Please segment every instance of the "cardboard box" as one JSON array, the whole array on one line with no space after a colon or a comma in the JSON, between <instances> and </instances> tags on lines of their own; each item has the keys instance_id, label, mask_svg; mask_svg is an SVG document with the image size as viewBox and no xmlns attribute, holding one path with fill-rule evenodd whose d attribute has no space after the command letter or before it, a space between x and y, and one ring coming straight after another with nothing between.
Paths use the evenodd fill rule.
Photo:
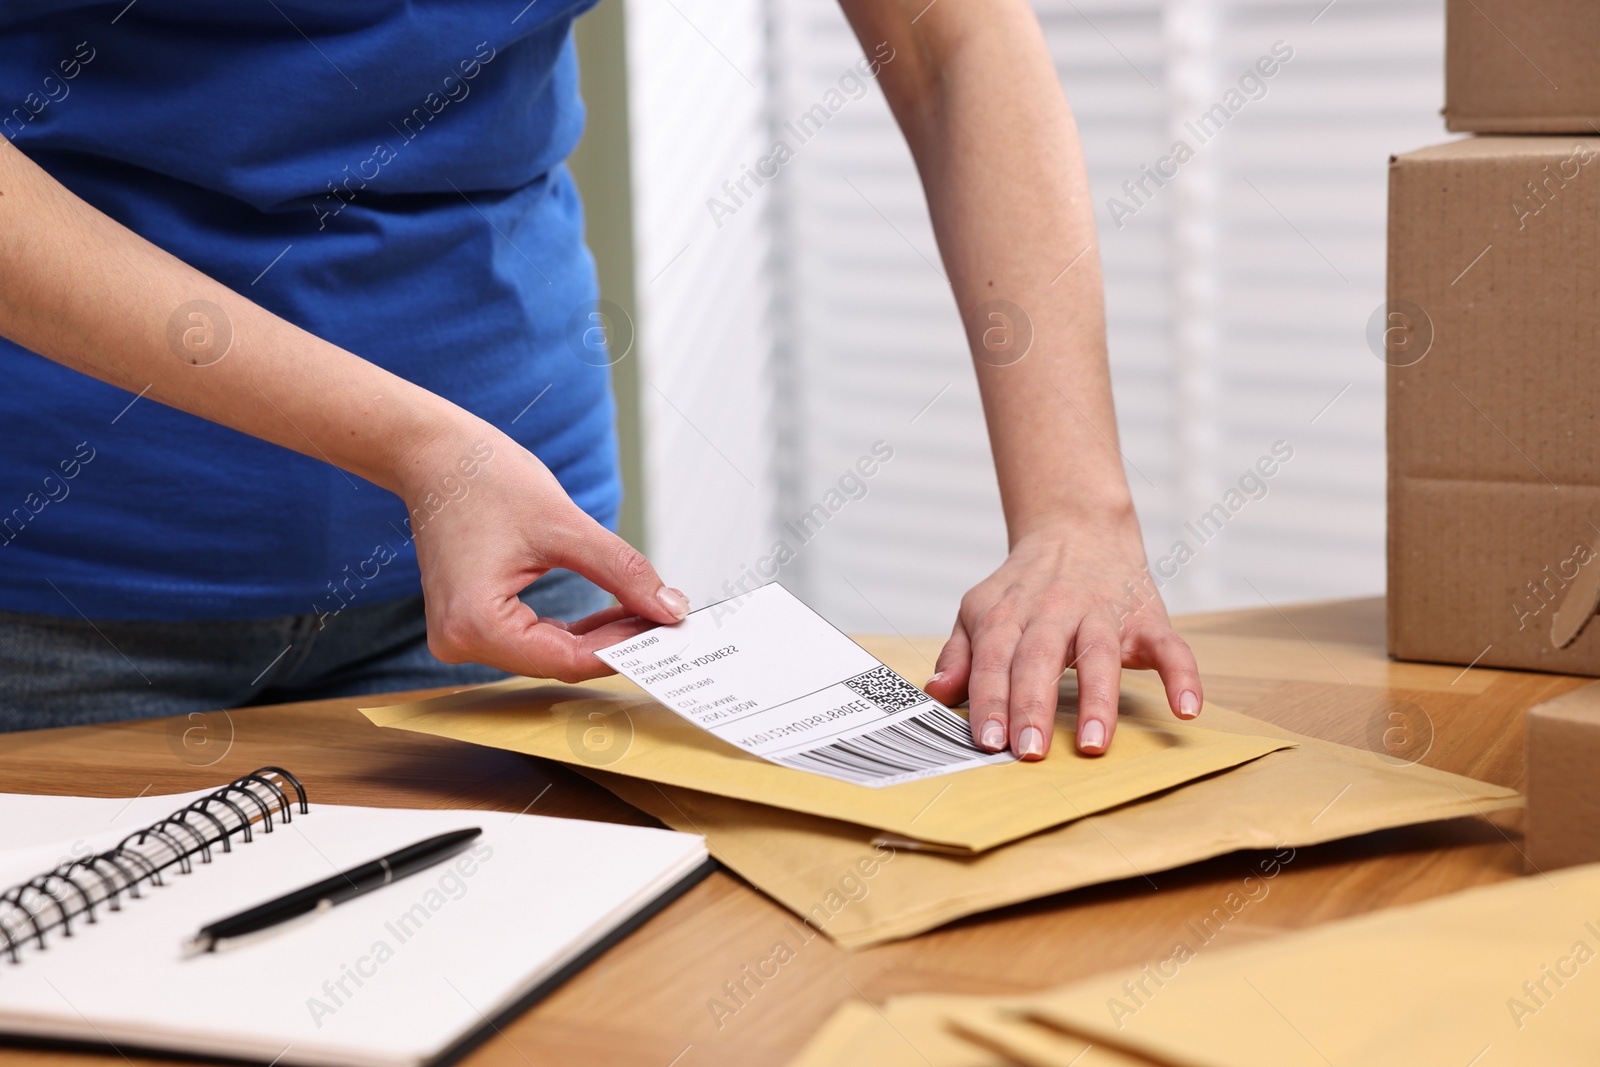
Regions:
<instances>
[{"instance_id":1,"label":"cardboard box","mask_svg":"<svg viewBox=\"0 0 1600 1067\"><path fill-rule=\"evenodd\" d=\"M1559 133L1600 134L1600 15L1594 0L1448 0L1446 23L1446 100L1444 110L1447 128L1453 131L1495 133Z\"/></svg>"},{"instance_id":2,"label":"cardboard box","mask_svg":"<svg viewBox=\"0 0 1600 1067\"><path fill-rule=\"evenodd\" d=\"M1526 782L1525 853L1529 869L1537 871L1600 861L1600 792L1594 789L1595 769L1600 766L1600 683L1592 683L1529 710L1526 721Z\"/></svg>"},{"instance_id":3,"label":"cardboard box","mask_svg":"<svg viewBox=\"0 0 1600 1067\"><path fill-rule=\"evenodd\" d=\"M1394 157L1390 170L1388 304L1374 314L1368 340L1388 361L1388 649L1396 658L1600 675L1600 623L1593 618L1600 595L1600 137L1476 137Z\"/></svg>"}]
</instances>

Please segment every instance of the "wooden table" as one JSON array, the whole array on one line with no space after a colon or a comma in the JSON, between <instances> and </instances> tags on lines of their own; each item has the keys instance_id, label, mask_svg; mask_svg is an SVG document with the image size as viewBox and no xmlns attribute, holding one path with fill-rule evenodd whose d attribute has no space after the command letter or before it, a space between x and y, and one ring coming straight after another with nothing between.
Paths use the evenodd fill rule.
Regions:
<instances>
[{"instance_id":1,"label":"wooden table","mask_svg":"<svg viewBox=\"0 0 1600 1067\"><path fill-rule=\"evenodd\" d=\"M850 954L818 936L739 1012L719 1025L707 1005L744 966L765 958L784 931L788 913L733 874L716 873L471 1055L469 1065L618 1064L658 1067L784 1064L843 1000L917 992L1023 992L1055 985L1104 969L1159 959L1188 922L1209 912L1246 872L1251 856L1236 855L1162 874L1096 887L974 917L911 940ZM354 708L367 698L271 707L182 718L0 735L0 790L117 796L199 789L267 763L288 766L310 783L317 801L368 805L478 808L638 823L653 821L566 768L524 756L371 725ZM1390 662L1384 654L1383 601L1362 600L1187 617L1177 627L1196 649L1210 701L1325 739L1366 746L1376 721L1432 733L1426 764L1519 789L1523 785L1522 711L1588 681L1572 677ZM1520 875L1520 813L1391 831L1302 850L1265 897L1230 923L1225 936L1235 943ZM0 1067L18 1063L108 1063L117 1057L0 1049ZM930 661L939 642L924 643Z\"/></svg>"}]
</instances>

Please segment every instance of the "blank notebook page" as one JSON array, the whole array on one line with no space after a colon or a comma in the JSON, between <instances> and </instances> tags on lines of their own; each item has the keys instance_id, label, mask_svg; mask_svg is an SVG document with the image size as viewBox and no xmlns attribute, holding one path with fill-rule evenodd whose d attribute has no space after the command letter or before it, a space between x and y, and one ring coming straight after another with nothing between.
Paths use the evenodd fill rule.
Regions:
<instances>
[{"instance_id":1,"label":"blank notebook page","mask_svg":"<svg viewBox=\"0 0 1600 1067\"><path fill-rule=\"evenodd\" d=\"M48 935L44 952L29 944L19 965L0 964L0 1032L233 1056L289 1064L420 1064L436 1058L697 869L707 859L703 838L664 830L496 812L354 808L312 804L310 811L234 847L182 875L174 866L114 914L99 906L96 923L73 922L73 936ZM376 891L219 952L184 958L180 943L200 926L436 834L481 826L483 837L456 857ZM78 839L0 852L0 888L34 877L68 855L112 847L127 828L108 839L102 820L99 831Z\"/></svg>"}]
</instances>

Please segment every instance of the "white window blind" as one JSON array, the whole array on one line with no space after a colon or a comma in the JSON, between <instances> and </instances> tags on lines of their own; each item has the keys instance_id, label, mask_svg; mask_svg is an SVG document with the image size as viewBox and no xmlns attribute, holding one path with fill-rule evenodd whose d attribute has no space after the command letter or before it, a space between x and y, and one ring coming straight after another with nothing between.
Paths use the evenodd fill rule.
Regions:
<instances>
[{"instance_id":1,"label":"white window blind","mask_svg":"<svg viewBox=\"0 0 1600 1067\"><path fill-rule=\"evenodd\" d=\"M684 589L697 604L715 599L739 560L754 560L767 545L775 506L771 312L772 286L770 230L766 205L756 201L720 221L707 211L707 199L767 147L767 25L761 0L626 0L635 252L640 400L647 543L662 577Z\"/></svg>"},{"instance_id":2,"label":"white window blind","mask_svg":"<svg viewBox=\"0 0 1600 1067\"><path fill-rule=\"evenodd\" d=\"M1376 593L1383 589L1383 466L1382 365L1365 346L1366 319L1382 299L1387 155L1442 139L1442 6L1433 0L1261 0L1042 0L1036 6L1081 129L1097 208L1120 431L1153 565L1184 539L1193 552L1164 589L1175 611ZM843 626L921 632L946 628L962 592L1000 562L1004 541L995 485L965 345L909 156L876 89L842 107L785 165L774 187L779 366L788 367L779 450L779 520L811 510L878 439L895 449L857 500L847 500L797 553L784 578ZM772 126L778 130L836 86L861 51L834 6L808 0L771 0ZM1146 179L1137 200L1124 190L1182 140L1193 154L1161 188ZM1281 440L1274 475L1234 495L1227 491ZM1118 225L1107 202L1114 195L1134 210ZM1255 68L1261 56L1273 59L1270 79Z\"/></svg>"},{"instance_id":3,"label":"white window blind","mask_svg":"<svg viewBox=\"0 0 1600 1067\"><path fill-rule=\"evenodd\" d=\"M912 633L946 629L962 593L1001 561L1005 534L969 358L909 155L876 86L860 76L861 49L834 5L810 0L627 0L649 539L657 565L701 602L774 573L843 627ZM1378 593L1383 589L1384 492L1382 366L1366 347L1366 321L1383 296L1387 156L1445 138L1437 113L1442 99L1442 4L1431 0L1042 0L1035 5L1082 132L1096 207L1120 434L1152 564L1174 573L1163 590L1174 611ZM1276 473L1239 485L1264 456ZM1168 558L1180 539L1193 555L1179 567ZM1159 187L1144 168L1174 172Z\"/></svg>"}]
</instances>

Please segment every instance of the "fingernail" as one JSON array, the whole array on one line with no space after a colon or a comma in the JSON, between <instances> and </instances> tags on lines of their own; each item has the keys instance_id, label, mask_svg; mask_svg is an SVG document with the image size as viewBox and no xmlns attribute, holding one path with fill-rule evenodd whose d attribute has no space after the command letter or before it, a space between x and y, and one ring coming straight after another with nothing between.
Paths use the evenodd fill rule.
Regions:
<instances>
[{"instance_id":1,"label":"fingernail","mask_svg":"<svg viewBox=\"0 0 1600 1067\"><path fill-rule=\"evenodd\" d=\"M1079 732L1079 747L1086 750L1098 750L1104 747L1106 738L1105 726L1099 721L1091 719L1085 722Z\"/></svg>"},{"instance_id":2,"label":"fingernail","mask_svg":"<svg viewBox=\"0 0 1600 1067\"><path fill-rule=\"evenodd\" d=\"M1041 730L1033 726L1027 726L1021 732L1018 742L1018 755L1024 757L1044 755L1044 737Z\"/></svg>"},{"instance_id":3,"label":"fingernail","mask_svg":"<svg viewBox=\"0 0 1600 1067\"><path fill-rule=\"evenodd\" d=\"M689 603L685 595L679 590L664 586L657 592L657 599L664 607L678 619L684 618L689 611Z\"/></svg>"},{"instance_id":4,"label":"fingernail","mask_svg":"<svg viewBox=\"0 0 1600 1067\"><path fill-rule=\"evenodd\" d=\"M1198 695L1192 691L1187 690L1181 693L1179 704L1179 715L1184 718L1191 719L1197 716L1200 710L1200 701Z\"/></svg>"},{"instance_id":5,"label":"fingernail","mask_svg":"<svg viewBox=\"0 0 1600 1067\"><path fill-rule=\"evenodd\" d=\"M980 740L981 746L991 751L998 751L1005 746L1005 730L1001 723L991 719L983 727Z\"/></svg>"},{"instance_id":6,"label":"fingernail","mask_svg":"<svg viewBox=\"0 0 1600 1067\"><path fill-rule=\"evenodd\" d=\"M934 684L940 681L944 676L942 670L941 672L937 672L930 676L925 684L924 689L928 685Z\"/></svg>"}]
</instances>

